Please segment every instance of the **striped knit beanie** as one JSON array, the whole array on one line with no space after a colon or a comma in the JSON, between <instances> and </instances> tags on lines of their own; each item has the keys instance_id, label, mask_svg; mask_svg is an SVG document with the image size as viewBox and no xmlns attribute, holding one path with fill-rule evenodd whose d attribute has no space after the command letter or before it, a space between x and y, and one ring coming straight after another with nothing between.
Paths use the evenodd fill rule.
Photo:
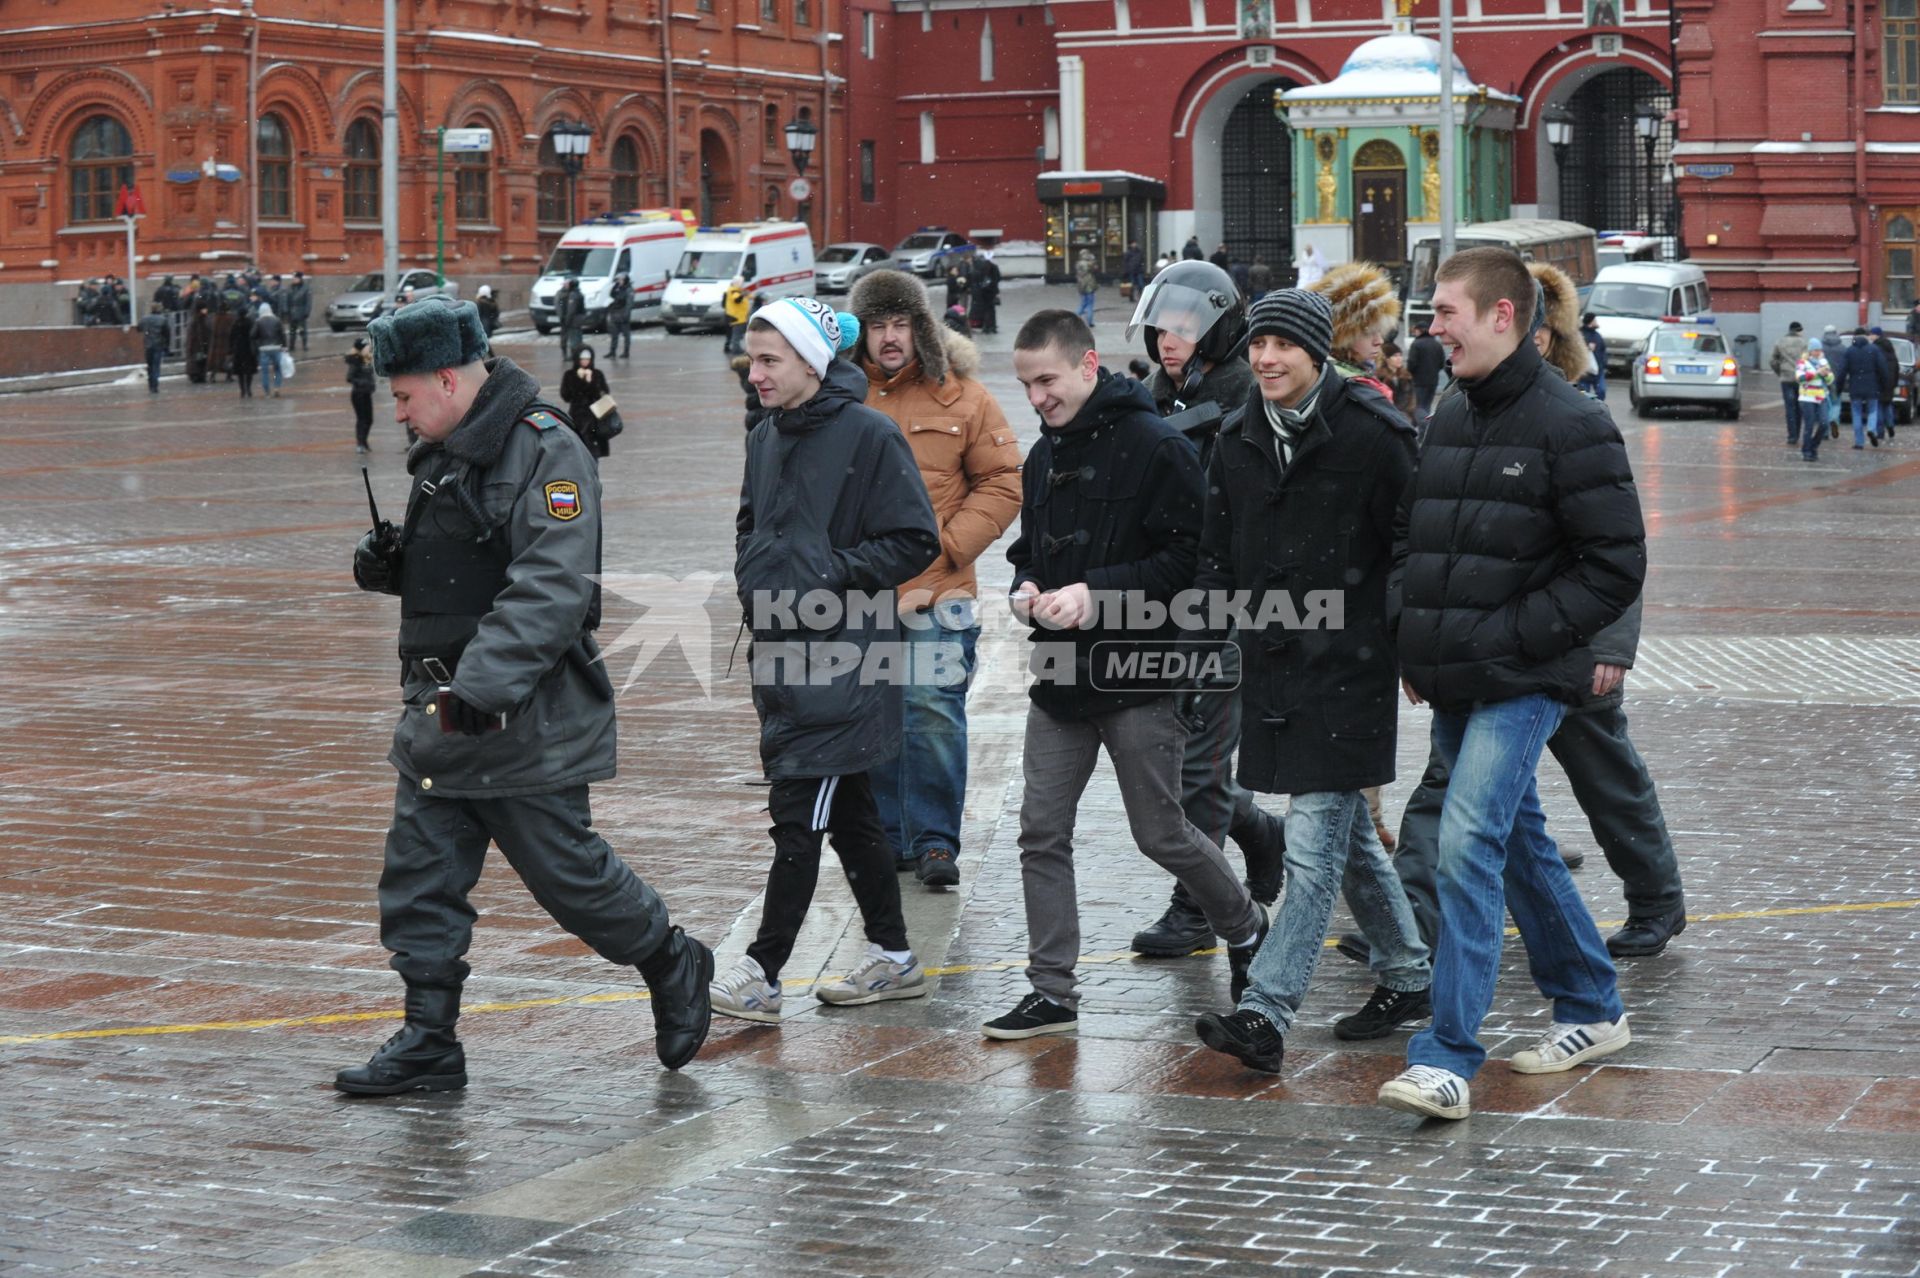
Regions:
<instances>
[{"instance_id":1,"label":"striped knit beanie","mask_svg":"<svg viewBox=\"0 0 1920 1278\"><path fill-rule=\"evenodd\" d=\"M1332 339L1332 309L1326 297L1316 292L1295 288L1270 291L1254 304L1248 315L1248 341L1263 335L1277 336L1304 350L1316 366L1323 365L1329 357Z\"/></svg>"}]
</instances>

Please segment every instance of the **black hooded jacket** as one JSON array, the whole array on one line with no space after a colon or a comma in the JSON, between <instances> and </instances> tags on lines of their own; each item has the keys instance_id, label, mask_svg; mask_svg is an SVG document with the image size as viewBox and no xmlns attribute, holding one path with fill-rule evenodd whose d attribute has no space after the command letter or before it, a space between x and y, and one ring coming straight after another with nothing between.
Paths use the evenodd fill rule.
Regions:
<instances>
[{"instance_id":1,"label":"black hooded jacket","mask_svg":"<svg viewBox=\"0 0 1920 1278\"><path fill-rule=\"evenodd\" d=\"M1466 381L1435 408L1412 484L1398 514L1392 610L1397 600L1397 638L1402 674L1416 692L1440 709L1455 710L1537 693L1574 703L1591 687L1594 636L1618 619L1640 594L1646 568L1645 537L1639 501L1624 445L1604 405L1573 388L1526 342L1486 378Z\"/></svg>"},{"instance_id":2,"label":"black hooded jacket","mask_svg":"<svg viewBox=\"0 0 1920 1278\"><path fill-rule=\"evenodd\" d=\"M859 368L835 358L814 398L797 408L768 413L749 433L741 504L737 519L735 583L753 640L754 702L760 717L762 763L772 780L833 776L864 772L899 755L903 703L899 684L873 678L862 666L872 644L895 637L890 608L884 616L842 608L810 626L798 599L818 590L845 600L849 592L888 594L923 571L940 554L939 528L912 452L894 422L863 405L868 381ZM850 665L837 660L857 652Z\"/></svg>"},{"instance_id":3,"label":"black hooded jacket","mask_svg":"<svg viewBox=\"0 0 1920 1278\"><path fill-rule=\"evenodd\" d=\"M1257 389L1257 380L1245 358L1237 355L1208 369L1194 392L1183 397L1163 367L1157 367L1145 383L1163 417L1175 416L1174 403L1182 403L1189 412L1207 405L1217 406L1220 416L1214 417L1204 411L1194 414L1194 418L1211 419L1174 422L1198 448L1203 473L1208 466L1216 440L1226 417L1245 405Z\"/></svg>"},{"instance_id":4,"label":"black hooded jacket","mask_svg":"<svg viewBox=\"0 0 1920 1278\"><path fill-rule=\"evenodd\" d=\"M1101 368L1093 394L1073 421L1062 428L1045 427L1025 462L1019 536L1007 552L1014 569L1013 590L1030 581L1041 593L1084 582L1095 592L1139 592L1139 597L1165 603L1194 583L1204 484L1195 449L1159 417L1144 385ZM1167 640L1178 636L1170 622L1156 630L1090 627L1064 632L1036 625L1032 635L1042 676L1029 689L1034 702L1057 717L1080 719L1148 702L1163 691L1103 691L1092 687L1091 658L1094 645L1101 642ZM1072 679L1049 651L1052 643L1072 644Z\"/></svg>"}]
</instances>

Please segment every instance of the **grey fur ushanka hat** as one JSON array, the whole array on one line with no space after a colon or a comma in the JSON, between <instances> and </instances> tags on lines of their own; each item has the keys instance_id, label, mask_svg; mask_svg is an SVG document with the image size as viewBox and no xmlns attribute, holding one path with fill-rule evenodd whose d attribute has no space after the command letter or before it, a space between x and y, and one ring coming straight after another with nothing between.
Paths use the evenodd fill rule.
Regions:
<instances>
[{"instance_id":1,"label":"grey fur ushanka hat","mask_svg":"<svg viewBox=\"0 0 1920 1278\"><path fill-rule=\"evenodd\" d=\"M384 378L465 366L488 357L489 349L485 329L474 303L435 296L405 306L370 322L367 332L373 343L375 373Z\"/></svg>"}]
</instances>

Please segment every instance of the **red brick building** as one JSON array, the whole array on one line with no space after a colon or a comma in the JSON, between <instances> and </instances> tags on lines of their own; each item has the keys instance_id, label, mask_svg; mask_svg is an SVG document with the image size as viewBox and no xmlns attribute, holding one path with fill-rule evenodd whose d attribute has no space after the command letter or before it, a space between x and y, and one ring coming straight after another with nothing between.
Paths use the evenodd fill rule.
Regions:
<instances>
[{"instance_id":1,"label":"red brick building","mask_svg":"<svg viewBox=\"0 0 1920 1278\"><path fill-rule=\"evenodd\" d=\"M142 278L258 262L267 271L305 270L327 288L381 264L381 0L260 0L215 8L147 0L48 0L27 17L20 5L0 12L0 323L67 323L71 281L109 271L125 274L124 231L112 212L119 184L137 184L149 213L138 228ZM639 206L691 207L706 221L804 213L822 239L840 236L843 224L822 225L823 209L846 207L839 184L801 208L787 191L794 174L781 129L796 117L829 122L815 159L843 172L841 88L827 101L826 75L841 73L838 0L592 0L566 5L534 0L409 0L398 5L401 265L432 265L435 247L436 128L488 127L494 151L446 160L447 272L469 284L488 281L520 295L570 217L568 179L549 137L562 120L591 126L592 144L572 197L579 216ZM248 126L251 71L258 143Z\"/></svg>"}]
</instances>

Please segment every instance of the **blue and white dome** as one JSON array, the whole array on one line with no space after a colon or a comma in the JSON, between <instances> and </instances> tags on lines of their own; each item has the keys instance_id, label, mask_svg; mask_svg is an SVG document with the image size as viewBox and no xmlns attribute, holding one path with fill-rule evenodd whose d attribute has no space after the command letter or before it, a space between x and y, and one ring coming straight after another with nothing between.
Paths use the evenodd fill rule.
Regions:
<instances>
[{"instance_id":1,"label":"blue and white dome","mask_svg":"<svg viewBox=\"0 0 1920 1278\"><path fill-rule=\"evenodd\" d=\"M1440 90L1441 43L1431 38L1412 34L1394 34L1368 40L1353 51L1334 80L1327 83L1290 90L1281 97L1284 104L1381 99L1414 100L1437 98ZM1462 97L1480 92L1483 86L1473 78L1457 55L1453 59L1455 96ZM1510 96L1489 90L1489 96L1504 98Z\"/></svg>"}]
</instances>

